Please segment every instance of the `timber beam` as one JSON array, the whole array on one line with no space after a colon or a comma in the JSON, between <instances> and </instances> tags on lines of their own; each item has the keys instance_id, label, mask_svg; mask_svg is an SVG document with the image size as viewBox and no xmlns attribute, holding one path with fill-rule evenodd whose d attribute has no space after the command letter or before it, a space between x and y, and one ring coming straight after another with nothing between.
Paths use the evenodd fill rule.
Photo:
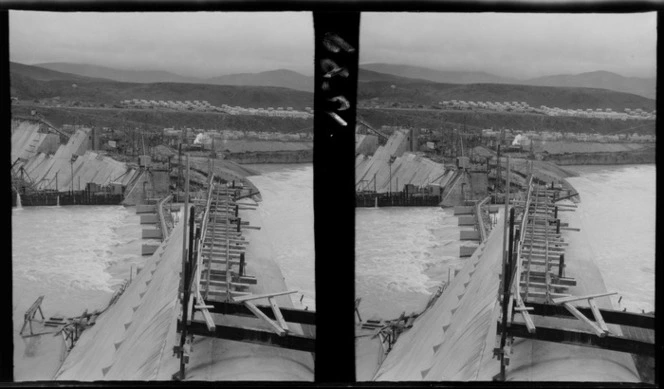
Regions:
<instances>
[{"instance_id":1,"label":"timber beam","mask_svg":"<svg viewBox=\"0 0 664 389\"><path fill-rule=\"evenodd\" d=\"M254 315L243 303L216 302L218 301L205 300L205 304L213 308L209 308L209 312L213 313L246 316L254 317ZM284 318L287 322L311 325L315 325L315 311L310 311L287 308L279 307L280 310ZM276 319L276 318L271 307L257 305L256 307L272 319Z\"/></svg>"},{"instance_id":2,"label":"timber beam","mask_svg":"<svg viewBox=\"0 0 664 389\"><path fill-rule=\"evenodd\" d=\"M613 310L599 309L603 318L606 323L655 330L655 317L641 314ZM559 305L535 303L529 302L528 306L534 308L529 312L533 315L543 316L574 317L565 307ZM591 308L579 307L577 305L576 309L589 319L594 320L594 317Z\"/></svg>"},{"instance_id":3,"label":"timber beam","mask_svg":"<svg viewBox=\"0 0 664 389\"><path fill-rule=\"evenodd\" d=\"M608 334L602 337L583 332L546 327L538 325L536 333L530 333L525 324L515 323L513 322L508 329L509 336L559 343L611 350L620 352L650 356L655 356L655 348L654 344L636 340L629 339ZM497 326L498 331L502 331L502 325L499 320ZM527 303L532 306L533 303Z\"/></svg>"},{"instance_id":4,"label":"timber beam","mask_svg":"<svg viewBox=\"0 0 664 389\"><path fill-rule=\"evenodd\" d=\"M273 332L258 329L243 327L216 325L214 332L208 331L206 324L202 322L192 321L190 325L187 325L187 333L194 335L251 343L274 347L290 349L315 353L316 339L290 333L281 336ZM182 324L178 320L177 330L181 332Z\"/></svg>"}]
</instances>

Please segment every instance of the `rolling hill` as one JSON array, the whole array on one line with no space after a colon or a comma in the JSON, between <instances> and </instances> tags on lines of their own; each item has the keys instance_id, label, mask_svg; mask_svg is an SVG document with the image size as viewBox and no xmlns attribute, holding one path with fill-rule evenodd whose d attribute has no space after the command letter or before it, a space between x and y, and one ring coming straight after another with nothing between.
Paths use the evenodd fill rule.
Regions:
<instances>
[{"instance_id":1,"label":"rolling hill","mask_svg":"<svg viewBox=\"0 0 664 389\"><path fill-rule=\"evenodd\" d=\"M204 80L207 84L224 85L251 86L271 86L280 87L309 92L313 92L314 88L314 81L313 77L306 76L290 70L284 69L255 73L246 73L225 75Z\"/></svg>"},{"instance_id":2,"label":"rolling hill","mask_svg":"<svg viewBox=\"0 0 664 389\"><path fill-rule=\"evenodd\" d=\"M309 77L296 72L284 69L255 73L229 74L211 78L201 78L181 75L165 71L143 70L126 70L94 65L67 63L45 63L32 66L50 70L115 81L133 83L179 83L248 86L272 86L289 88L302 91L313 92L313 77Z\"/></svg>"},{"instance_id":3,"label":"rolling hill","mask_svg":"<svg viewBox=\"0 0 664 389\"><path fill-rule=\"evenodd\" d=\"M253 107L267 107L290 106L296 109L313 106L313 94L279 87L245 86L233 86L179 83L127 83L112 81L80 80L74 85L71 80L62 80L42 81L12 72L10 78L10 82L13 96L18 96L21 100L44 99L59 97L61 101L74 101L113 105L128 99L165 100L207 100L210 104L219 106L225 104L234 106Z\"/></svg>"},{"instance_id":4,"label":"rolling hill","mask_svg":"<svg viewBox=\"0 0 664 389\"><path fill-rule=\"evenodd\" d=\"M421 67L380 63L360 64L361 68L402 77L426 80L438 83L463 84L485 83L523 85L605 89L619 92L630 93L655 100L656 92L656 78L649 78L625 77L618 74L605 71L590 72L573 75L554 75L529 79L518 79L498 76L494 74L482 72L450 71L442 71Z\"/></svg>"},{"instance_id":5,"label":"rolling hill","mask_svg":"<svg viewBox=\"0 0 664 389\"><path fill-rule=\"evenodd\" d=\"M613 73L605 71L597 71L573 75L556 75L531 79L526 82L530 85L572 87L600 88L634 94L652 99L656 98L656 78L646 78L626 77Z\"/></svg>"},{"instance_id":6,"label":"rolling hill","mask_svg":"<svg viewBox=\"0 0 664 389\"><path fill-rule=\"evenodd\" d=\"M93 78L98 78L123 82L138 83L173 82L179 82L192 83L198 81L196 78L183 76L169 72L164 71L142 70L125 70L95 65L67 63L41 63L33 66L65 73L70 73Z\"/></svg>"},{"instance_id":7,"label":"rolling hill","mask_svg":"<svg viewBox=\"0 0 664 389\"><path fill-rule=\"evenodd\" d=\"M251 74L223 76L215 81L235 85L217 85L179 82L139 83L118 82L14 63L10 63L12 95L25 99L36 99L58 97L67 100L86 101L113 105L124 99L181 100L206 100L215 105L227 104L248 107L290 106L299 109L313 105L313 93L294 89L293 84L302 89L313 86L313 78L286 70ZM655 100L633 94L593 88L540 86L487 83L471 84L440 83L397 76L360 68L358 101L376 99L389 103L404 103L430 105L446 100L497 101L525 101L536 107L543 105L562 108L610 108L621 111L625 108L655 109ZM594 74L599 79L614 78L611 74ZM554 82L550 80L540 80L541 83ZM270 83L274 86L261 86Z\"/></svg>"},{"instance_id":8,"label":"rolling hill","mask_svg":"<svg viewBox=\"0 0 664 389\"><path fill-rule=\"evenodd\" d=\"M481 83L515 83L519 80L499 76L490 73L482 72L458 71L444 71L415 66L380 63L372 63L368 64L362 64L359 66L363 69L386 74L389 74L405 78L424 80L440 83L464 84Z\"/></svg>"},{"instance_id":9,"label":"rolling hill","mask_svg":"<svg viewBox=\"0 0 664 389\"><path fill-rule=\"evenodd\" d=\"M14 62L10 62L10 66L9 66L11 74L17 74L37 80L44 81L60 80L81 81L89 81L94 78L83 76L79 74L57 71L37 66L32 66Z\"/></svg>"},{"instance_id":10,"label":"rolling hill","mask_svg":"<svg viewBox=\"0 0 664 389\"><path fill-rule=\"evenodd\" d=\"M270 86L288 88L308 92L314 92L314 77L305 75L286 69L279 69L265 72L229 74L210 78L203 78L187 77L164 71L144 71L122 70L93 65L62 63L46 63L32 66L17 64L17 67L32 68L31 72L38 73L40 69L49 74L67 74L122 82L137 83L185 83L219 85L248 86ZM410 79L390 74L377 72L361 68L359 72L359 81L408 81ZM17 71L21 74L41 80L66 79L66 77L53 76L49 78L37 78L24 71Z\"/></svg>"},{"instance_id":11,"label":"rolling hill","mask_svg":"<svg viewBox=\"0 0 664 389\"><path fill-rule=\"evenodd\" d=\"M429 106L447 100L482 101L496 101L501 102L524 101L535 107L542 105L566 109L593 108L611 108L616 111L621 111L625 108L640 108L650 111L656 108L655 100L631 94L602 89L496 84L448 84L417 82L381 82L363 82L358 91L358 100L377 100L385 104L404 103Z\"/></svg>"}]
</instances>

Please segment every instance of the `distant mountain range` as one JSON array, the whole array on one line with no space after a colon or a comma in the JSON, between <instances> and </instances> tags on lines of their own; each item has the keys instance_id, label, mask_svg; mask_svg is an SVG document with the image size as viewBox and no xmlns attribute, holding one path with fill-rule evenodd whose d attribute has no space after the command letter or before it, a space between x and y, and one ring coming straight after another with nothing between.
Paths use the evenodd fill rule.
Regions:
<instances>
[{"instance_id":1,"label":"distant mountain range","mask_svg":"<svg viewBox=\"0 0 664 389\"><path fill-rule=\"evenodd\" d=\"M542 77L528 80L528 85L549 86L573 87L600 88L634 94L652 99L656 99L656 78L646 78L626 77L606 71L597 71L573 75L558 75Z\"/></svg>"},{"instance_id":2,"label":"distant mountain range","mask_svg":"<svg viewBox=\"0 0 664 389\"><path fill-rule=\"evenodd\" d=\"M91 78L104 79L122 82L139 83L147 83L168 82L191 83L195 82L196 78L183 76L165 71L143 70L125 70L95 65L67 63L41 63L33 66L60 72L79 75Z\"/></svg>"},{"instance_id":3,"label":"distant mountain range","mask_svg":"<svg viewBox=\"0 0 664 389\"><path fill-rule=\"evenodd\" d=\"M646 78L626 77L606 71L600 71L571 75L556 75L523 80L515 79L484 72L458 71L444 71L415 66L378 63L360 64L359 82L381 81L399 83L416 83L429 82L449 84L502 84L606 89L619 92L629 93L652 99L656 98L656 78ZM300 91L313 92L314 78L300 73L285 69L254 73L229 74L211 78L200 78L184 76L165 71L137 70L124 70L94 65L63 63L45 63L31 66L13 62L9 64L11 71L35 79L45 81L62 79L79 80L109 80L133 83L186 83L216 85L255 86L267 86L282 87Z\"/></svg>"},{"instance_id":4,"label":"distant mountain range","mask_svg":"<svg viewBox=\"0 0 664 389\"><path fill-rule=\"evenodd\" d=\"M432 81L438 83L461 84L472 84L483 83L567 87L575 87L603 89L634 94L652 99L656 99L656 78L649 78L624 77L618 74L605 71L590 72L573 75L555 75L529 79L518 79L499 76L483 72L449 71L442 71L416 66L374 63L359 65L364 69L397 76Z\"/></svg>"},{"instance_id":5,"label":"distant mountain range","mask_svg":"<svg viewBox=\"0 0 664 389\"><path fill-rule=\"evenodd\" d=\"M124 70L94 65L63 63L45 63L32 66L65 73L94 78L133 83L186 83L220 85L255 86L267 86L284 87L297 90L311 92L313 91L313 77L309 77L293 71L284 69L255 73L245 73L225 75L211 78L200 78L184 76L166 71L136 70Z\"/></svg>"},{"instance_id":6,"label":"distant mountain range","mask_svg":"<svg viewBox=\"0 0 664 389\"><path fill-rule=\"evenodd\" d=\"M461 84L490 83L494 84L499 83L518 84L519 80L499 76L484 72L460 71L444 71L421 67L406 65L402 65L379 63L361 64L360 66L364 69L386 74L407 78L431 81L438 83Z\"/></svg>"}]
</instances>

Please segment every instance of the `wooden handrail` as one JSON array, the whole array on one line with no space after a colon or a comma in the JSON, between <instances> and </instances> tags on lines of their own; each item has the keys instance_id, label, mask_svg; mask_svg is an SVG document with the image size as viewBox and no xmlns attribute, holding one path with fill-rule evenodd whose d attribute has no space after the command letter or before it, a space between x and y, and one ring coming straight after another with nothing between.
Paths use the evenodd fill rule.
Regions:
<instances>
[{"instance_id":1,"label":"wooden handrail","mask_svg":"<svg viewBox=\"0 0 664 389\"><path fill-rule=\"evenodd\" d=\"M170 195L159 201L157 205L157 210L159 217L160 221L160 225L162 233L162 241L164 241L169 234L170 233L168 230L165 220L164 216L163 205L167 202L172 199L172 195Z\"/></svg>"}]
</instances>

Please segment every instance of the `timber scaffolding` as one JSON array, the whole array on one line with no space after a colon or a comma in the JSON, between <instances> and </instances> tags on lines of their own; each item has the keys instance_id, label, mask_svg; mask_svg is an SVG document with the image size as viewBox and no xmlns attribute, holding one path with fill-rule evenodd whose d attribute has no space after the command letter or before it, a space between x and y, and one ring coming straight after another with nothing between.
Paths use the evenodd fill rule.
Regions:
<instances>
[{"instance_id":1,"label":"timber scaffolding","mask_svg":"<svg viewBox=\"0 0 664 389\"><path fill-rule=\"evenodd\" d=\"M654 334L655 320L653 316L599 308L594 300L617 294L613 292L576 296L568 294L570 287L576 286L576 280L565 275L565 250L568 244L563 238L562 231L581 231L561 223L558 212L573 211L577 205L557 203L572 196L559 196L559 190L533 184L533 178L531 173L527 180L527 200L514 203L520 214L515 222L515 207L511 208L509 214L509 230L505 230L509 244L504 257L500 297L502 313L497 324L500 345L494 349L494 353L501 361L500 373L494 376L494 380L505 381L514 337L612 350L637 355L654 356ZM612 333L606 323L620 325L622 334ZM589 307L580 307L571 304L585 301ZM557 319L548 321L538 320L547 317Z\"/></svg>"},{"instance_id":2,"label":"timber scaffolding","mask_svg":"<svg viewBox=\"0 0 664 389\"><path fill-rule=\"evenodd\" d=\"M246 273L246 249L249 242L243 235L243 230L260 228L240 219L239 210L257 210L256 205L237 202L246 197L238 187L214 183L214 175L210 175L205 197L195 202L195 206L190 206L188 218L186 203L184 221L188 222L188 248L183 246L183 269L180 288L182 310L177 325L180 340L173 350L180 360L180 370L172 376L177 380L185 380L185 366L188 362L194 335L237 341L310 352L315 352L315 338L296 334L289 329L288 322L315 326L315 311L279 307L274 297L298 293L296 290L262 294L251 294L248 290L250 286L258 283L258 279ZM232 324L232 322L224 319L229 316L255 317L268 324L271 331ZM267 300L268 306L255 306L256 300ZM196 315L199 311L202 319L196 320Z\"/></svg>"}]
</instances>

